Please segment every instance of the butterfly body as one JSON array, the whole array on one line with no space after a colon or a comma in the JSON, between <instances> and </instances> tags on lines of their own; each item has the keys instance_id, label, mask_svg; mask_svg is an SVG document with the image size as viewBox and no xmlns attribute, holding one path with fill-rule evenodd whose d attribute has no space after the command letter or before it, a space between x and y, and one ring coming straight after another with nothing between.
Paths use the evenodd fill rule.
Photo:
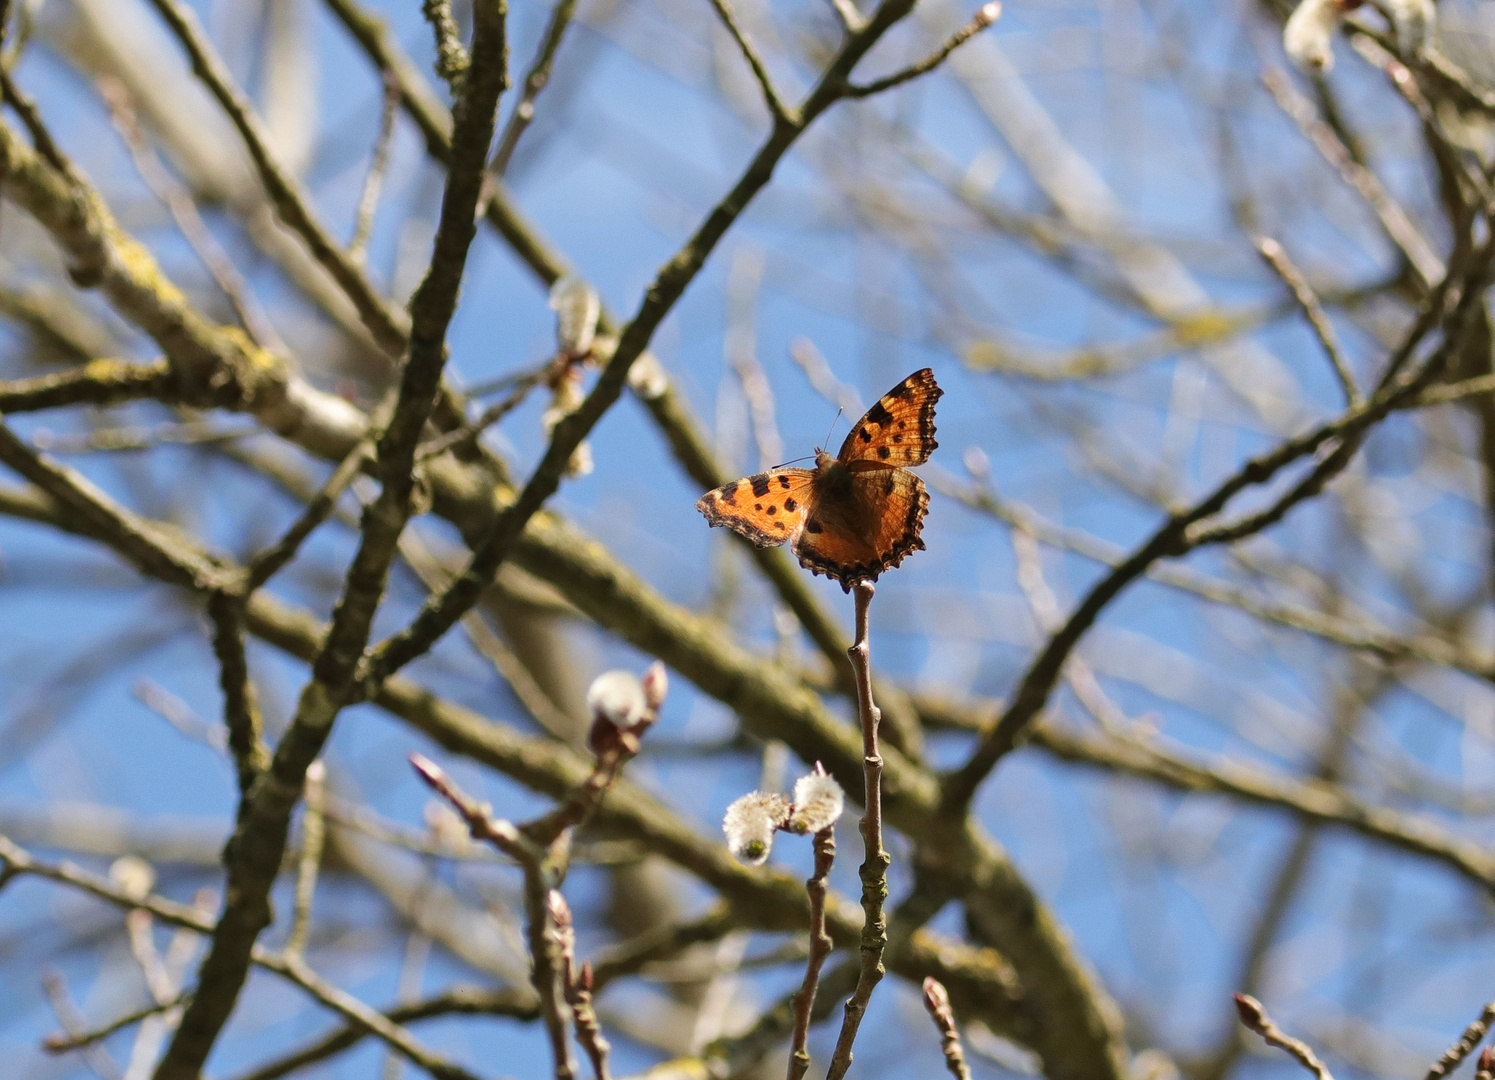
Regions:
<instances>
[{"instance_id":1,"label":"butterfly body","mask_svg":"<svg viewBox=\"0 0 1495 1080\"><path fill-rule=\"evenodd\" d=\"M909 552L924 548L920 533L929 498L921 480L902 466L923 464L935 448L933 408L942 393L928 368L914 373L878 401L853 428L836 456L817 448L815 469L781 468L751 476L704 494L696 505L712 526L727 525L761 548L788 542L804 567L838 581L847 590L858 581L875 580L882 571L898 565Z\"/></svg>"}]
</instances>

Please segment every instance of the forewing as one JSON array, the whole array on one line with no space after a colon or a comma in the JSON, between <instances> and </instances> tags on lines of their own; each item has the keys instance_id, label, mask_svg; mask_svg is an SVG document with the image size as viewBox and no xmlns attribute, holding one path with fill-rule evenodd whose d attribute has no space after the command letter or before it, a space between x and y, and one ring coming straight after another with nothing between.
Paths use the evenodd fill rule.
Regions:
<instances>
[{"instance_id":1,"label":"forewing","mask_svg":"<svg viewBox=\"0 0 1495 1080\"><path fill-rule=\"evenodd\" d=\"M798 468L784 468L754 475L705 493L695 505L712 526L728 526L760 547L776 546L794 537L803 525L811 498L812 471Z\"/></svg>"},{"instance_id":2,"label":"forewing","mask_svg":"<svg viewBox=\"0 0 1495 1080\"><path fill-rule=\"evenodd\" d=\"M817 499L792 549L804 567L838 581L846 591L857 581L876 580L882 571L897 566L908 553L925 547L920 535L929 500L924 484L916 475L898 467L859 471L854 476L851 495L846 499Z\"/></svg>"},{"instance_id":3,"label":"forewing","mask_svg":"<svg viewBox=\"0 0 1495 1080\"><path fill-rule=\"evenodd\" d=\"M925 462L936 447L934 417L935 405L943 393L935 381L932 371L926 368L912 374L881 398L853 428L840 449L838 460L854 469L920 465Z\"/></svg>"}]
</instances>

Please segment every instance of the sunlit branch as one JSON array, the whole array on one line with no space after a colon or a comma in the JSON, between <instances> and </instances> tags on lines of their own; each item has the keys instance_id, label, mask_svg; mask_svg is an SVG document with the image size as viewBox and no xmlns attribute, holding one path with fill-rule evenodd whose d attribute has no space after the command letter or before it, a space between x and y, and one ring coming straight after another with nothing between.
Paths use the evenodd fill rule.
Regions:
<instances>
[{"instance_id":1,"label":"sunlit branch","mask_svg":"<svg viewBox=\"0 0 1495 1080\"><path fill-rule=\"evenodd\" d=\"M1262 257L1293 294L1333 366L1348 404L1355 405L1361 400L1361 395L1332 325L1317 296L1280 243L1270 237L1260 236L1255 238L1256 247Z\"/></svg>"},{"instance_id":2,"label":"sunlit branch","mask_svg":"<svg viewBox=\"0 0 1495 1080\"><path fill-rule=\"evenodd\" d=\"M850 97L868 97L888 90L933 71L956 49L978 33L995 23L1001 15L1002 6L999 0L992 0L981 7L971 20L948 38L938 50L917 63L890 75L866 84L850 83L845 90Z\"/></svg>"}]
</instances>

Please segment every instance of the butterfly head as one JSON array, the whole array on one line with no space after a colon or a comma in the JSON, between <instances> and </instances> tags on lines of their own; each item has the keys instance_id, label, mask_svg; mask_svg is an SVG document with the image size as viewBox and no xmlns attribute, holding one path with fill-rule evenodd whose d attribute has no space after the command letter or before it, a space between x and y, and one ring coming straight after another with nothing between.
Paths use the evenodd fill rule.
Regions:
<instances>
[{"instance_id":1,"label":"butterfly head","mask_svg":"<svg viewBox=\"0 0 1495 1080\"><path fill-rule=\"evenodd\" d=\"M816 468L818 472L825 473L838 463L838 459L833 455L821 448L817 447L815 455Z\"/></svg>"}]
</instances>

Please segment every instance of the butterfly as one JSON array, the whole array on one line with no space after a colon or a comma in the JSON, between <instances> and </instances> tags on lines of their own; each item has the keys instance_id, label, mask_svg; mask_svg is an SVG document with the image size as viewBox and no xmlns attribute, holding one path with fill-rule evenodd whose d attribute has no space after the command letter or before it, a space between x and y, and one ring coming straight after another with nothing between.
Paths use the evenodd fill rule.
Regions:
<instances>
[{"instance_id":1,"label":"butterfly","mask_svg":"<svg viewBox=\"0 0 1495 1080\"><path fill-rule=\"evenodd\" d=\"M911 374L874 404L851 430L836 457L817 447L814 470L782 467L739 480L704 494L695 505L712 527L725 524L761 548L788 542L803 567L838 581L847 593L855 582L875 580L885 570L898 565L909 552L925 548L920 533L929 500L923 481L903 467L923 464L935 448L934 408L942 393L930 368Z\"/></svg>"}]
</instances>

